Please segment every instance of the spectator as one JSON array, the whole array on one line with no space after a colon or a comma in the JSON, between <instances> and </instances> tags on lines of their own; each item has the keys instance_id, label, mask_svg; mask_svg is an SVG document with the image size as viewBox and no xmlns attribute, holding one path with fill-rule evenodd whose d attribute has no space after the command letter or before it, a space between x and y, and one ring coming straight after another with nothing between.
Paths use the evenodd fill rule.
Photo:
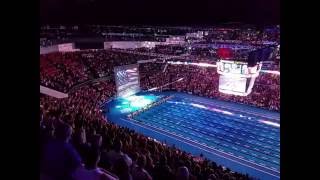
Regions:
<instances>
[{"instance_id":1,"label":"spectator","mask_svg":"<svg viewBox=\"0 0 320 180\"><path fill-rule=\"evenodd\" d=\"M113 167L115 173L119 178L121 180L133 180L131 173L130 175L130 170L128 165L126 161L122 156L121 158L117 159L117 160L114 165L114 169Z\"/></svg>"},{"instance_id":2,"label":"spectator","mask_svg":"<svg viewBox=\"0 0 320 180\"><path fill-rule=\"evenodd\" d=\"M82 167L78 168L73 177L74 177L75 180L114 180L118 179L115 175L111 175L111 173L104 170L98 167L98 165L97 165L100 159L100 154L99 150L95 149L91 149L88 153L88 157L87 162L85 167Z\"/></svg>"},{"instance_id":3,"label":"spectator","mask_svg":"<svg viewBox=\"0 0 320 180\"><path fill-rule=\"evenodd\" d=\"M45 147L41 165L42 169L42 173L52 178L52 179L63 180L72 179L72 174L77 168L81 166L81 158L77 152L69 142L72 132L71 126L64 123L60 123L57 127L55 132L56 138L55 140L48 143Z\"/></svg>"},{"instance_id":4,"label":"spectator","mask_svg":"<svg viewBox=\"0 0 320 180\"><path fill-rule=\"evenodd\" d=\"M121 140L117 140L114 145L114 149L109 152L108 154L108 158L112 165L113 164L119 159L122 158L124 159L128 166L129 168L132 164L132 159L126 154L122 152L122 142Z\"/></svg>"},{"instance_id":5,"label":"spectator","mask_svg":"<svg viewBox=\"0 0 320 180\"><path fill-rule=\"evenodd\" d=\"M209 178L208 180L218 180L218 178L214 175L216 174L211 174L210 173Z\"/></svg>"},{"instance_id":6,"label":"spectator","mask_svg":"<svg viewBox=\"0 0 320 180\"><path fill-rule=\"evenodd\" d=\"M174 176L171 169L168 165L167 163L167 159L165 155L161 156L159 163L155 166L153 173L154 176L153 176L155 180L169 179L173 179Z\"/></svg>"},{"instance_id":7,"label":"spectator","mask_svg":"<svg viewBox=\"0 0 320 180\"><path fill-rule=\"evenodd\" d=\"M187 167L183 166L181 167L179 167L177 171L176 178L176 180L189 180L189 171Z\"/></svg>"},{"instance_id":8,"label":"spectator","mask_svg":"<svg viewBox=\"0 0 320 180\"><path fill-rule=\"evenodd\" d=\"M132 169L132 174L133 180L152 180L152 178L148 172L144 169L146 164L146 157L144 155L140 155L137 162L137 166Z\"/></svg>"}]
</instances>

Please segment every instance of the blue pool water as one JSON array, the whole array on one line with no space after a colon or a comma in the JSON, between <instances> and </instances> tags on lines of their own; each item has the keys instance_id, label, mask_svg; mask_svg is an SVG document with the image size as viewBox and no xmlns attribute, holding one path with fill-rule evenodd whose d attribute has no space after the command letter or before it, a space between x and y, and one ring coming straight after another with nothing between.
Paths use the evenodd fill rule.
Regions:
<instances>
[{"instance_id":1,"label":"blue pool water","mask_svg":"<svg viewBox=\"0 0 320 180\"><path fill-rule=\"evenodd\" d=\"M244 105L205 98L182 93L168 92L164 93L140 93L133 97L122 99L117 99L105 105L109 109L108 118L117 124L128 127L160 141L164 141L168 144L174 144L178 147L195 155L203 154L210 159L235 171L242 172L261 179L279 179L280 173L280 120L279 113ZM126 115L131 112L135 111L157 100L166 95L173 95L173 97L167 101L133 117L133 119L128 119Z\"/></svg>"}]
</instances>

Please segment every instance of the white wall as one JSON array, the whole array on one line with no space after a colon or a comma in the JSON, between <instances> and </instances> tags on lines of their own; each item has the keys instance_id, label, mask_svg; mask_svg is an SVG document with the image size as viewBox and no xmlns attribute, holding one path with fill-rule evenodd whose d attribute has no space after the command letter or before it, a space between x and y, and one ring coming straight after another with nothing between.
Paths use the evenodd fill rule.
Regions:
<instances>
[{"instance_id":1,"label":"white wall","mask_svg":"<svg viewBox=\"0 0 320 180\"><path fill-rule=\"evenodd\" d=\"M63 43L65 44L51 45L53 46L44 47L40 47L40 54L47 54L55 52L68 52L79 51L79 49L75 49L75 44L73 43Z\"/></svg>"},{"instance_id":2,"label":"white wall","mask_svg":"<svg viewBox=\"0 0 320 180\"><path fill-rule=\"evenodd\" d=\"M58 45L54 45L52 46L44 47L40 47L40 54L47 54L55 52L58 52L59 50Z\"/></svg>"},{"instance_id":3,"label":"white wall","mask_svg":"<svg viewBox=\"0 0 320 180\"><path fill-rule=\"evenodd\" d=\"M108 42L104 42L104 49L116 48L119 49L133 49L145 47L146 48L153 48L157 45L162 43L161 42L145 41L106 41Z\"/></svg>"},{"instance_id":4,"label":"white wall","mask_svg":"<svg viewBox=\"0 0 320 180\"><path fill-rule=\"evenodd\" d=\"M73 52L75 48L75 47L74 43L67 43L63 44L59 44L58 46L59 52Z\"/></svg>"}]
</instances>

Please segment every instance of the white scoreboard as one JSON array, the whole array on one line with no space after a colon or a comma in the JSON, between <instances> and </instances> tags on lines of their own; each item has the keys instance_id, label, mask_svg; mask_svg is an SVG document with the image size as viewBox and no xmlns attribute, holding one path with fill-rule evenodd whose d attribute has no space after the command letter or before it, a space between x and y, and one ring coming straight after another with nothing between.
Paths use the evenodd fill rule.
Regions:
<instances>
[{"instance_id":1,"label":"white scoreboard","mask_svg":"<svg viewBox=\"0 0 320 180\"><path fill-rule=\"evenodd\" d=\"M246 91L246 87L247 79L242 77L237 77L231 76L231 77L223 75L219 77L219 90L220 92L231 93L233 92L238 93L245 93Z\"/></svg>"},{"instance_id":2,"label":"white scoreboard","mask_svg":"<svg viewBox=\"0 0 320 180\"><path fill-rule=\"evenodd\" d=\"M244 96L248 95L251 91L254 84L255 79L259 74L259 72L261 69L262 64L258 63L254 66L249 68L246 62L237 61L223 60L219 60L217 63L217 71L220 75L219 80L219 92L236 95Z\"/></svg>"}]
</instances>

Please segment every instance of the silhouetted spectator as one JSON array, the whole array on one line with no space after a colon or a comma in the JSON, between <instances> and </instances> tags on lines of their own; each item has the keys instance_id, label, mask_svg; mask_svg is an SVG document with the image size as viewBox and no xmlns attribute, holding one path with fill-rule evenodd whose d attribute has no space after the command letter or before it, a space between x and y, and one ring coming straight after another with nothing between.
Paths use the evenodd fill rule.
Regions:
<instances>
[{"instance_id":1,"label":"silhouetted spectator","mask_svg":"<svg viewBox=\"0 0 320 180\"><path fill-rule=\"evenodd\" d=\"M71 179L73 173L81 164L81 159L79 155L74 148L69 142L72 132L71 126L64 123L59 123L57 127L55 132L56 138L54 141L49 142L46 146L44 150L44 154L42 160L42 173L55 179L60 180L67 180Z\"/></svg>"}]
</instances>

